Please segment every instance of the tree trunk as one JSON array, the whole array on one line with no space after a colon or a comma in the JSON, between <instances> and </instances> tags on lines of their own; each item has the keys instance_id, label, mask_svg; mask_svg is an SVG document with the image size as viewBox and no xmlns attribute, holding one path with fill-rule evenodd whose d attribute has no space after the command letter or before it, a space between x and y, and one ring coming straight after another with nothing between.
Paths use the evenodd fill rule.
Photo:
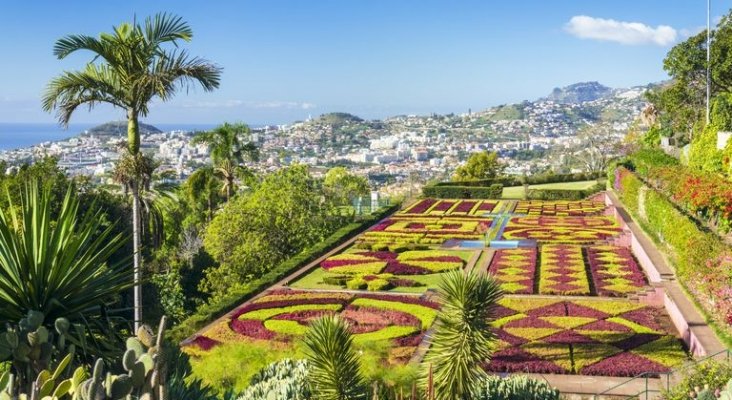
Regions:
<instances>
[{"instance_id":1,"label":"tree trunk","mask_svg":"<svg viewBox=\"0 0 732 400\"><path fill-rule=\"evenodd\" d=\"M230 175L229 174L226 178L228 182L227 186L226 195L226 202L228 203L230 199L232 187L233 185L234 177Z\"/></svg>"},{"instance_id":2,"label":"tree trunk","mask_svg":"<svg viewBox=\"0 0 732 400\"><path fill-rule=\"evenodd\" d=\"M137 332L142 322L142 296L140 279L141 263L141 248L140 244L141 240L140 207L140 195L138 183L136 182L132 184L133 208L133 248L134 300L134 330Z\"/></svg>"},{"instance_id":3,"label":"tree trunk","mask_svg":"<svg viewBox=\"0 0 732 400\"><path fill-rule=\"evenodd\" d=\"M140 279L142 262L141 257L141 230L140 207L140 182L136 181L140 177L134 177L135 181L131 182L133 201L133 272L134 286L133 290L134 312L134 330L137 331L142 322L142 295ZM127 110L128 124L128 150L132 156L139 154L140 144L140 140L138 118L137 112L132 109Z\"/></svg>"}]
</instances>

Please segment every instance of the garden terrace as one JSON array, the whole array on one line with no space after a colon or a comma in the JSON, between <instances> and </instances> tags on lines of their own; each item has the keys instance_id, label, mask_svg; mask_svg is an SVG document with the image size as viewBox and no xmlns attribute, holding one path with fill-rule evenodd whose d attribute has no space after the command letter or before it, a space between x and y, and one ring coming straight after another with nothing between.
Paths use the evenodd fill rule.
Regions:
<instances>
[{"instance_id":1,"label":"garden terrace","mask_svg":"<svg viewBox=\"0 0 732 400\"><path fill-rule=\"evenodd\" d=\"M448 240L480 240L484 238L485 232L491 227L492 218L458 217L420 216L404 216L396 215L378 223L361 236L359 242L372 244L371 249L376 251L388 249L389 245L397 243L428 244L440 245Z\"/></svg>"},{"instance_id":2,"label":"garden terrace","mask_svg":"<svg viewBox=\"0 0 732 400\"><path fill-rule=\"evenodd\" d=\"M421 293L429 289L436 289L441 276L444 272L463 268L478 259L480 251L429 250L431 249L412 250L406 246L391 246L392 250L371 251L352 247L339 254L329 257L320 263L318 267L300 279L290 284L291 287L301 289L327 289L334 290L343 289L377 291L414 292Z\"/></svg>"},{"instance_id":3,"label":"garden terrace","mask_svg":"<svg viewBox=\"0 0 732 400\"><path fill-rule=\"evenodd\" d=\"M524 240L529 239L545 243L558 243L587 244L605 242L620 235L621 230L617 224L611 217L602 216L515 216L510 219L503 232L502 239L507 240Z\"/></svg>"},{"instance_id":4,"label":"garden terrace","mask_svg":"<svg viewBox=\"0 0 732 400\"><path fill-rule=\"evenodd\" d=\"M421 341L424 334L434 321L439 304L413 296L402 296L371 294L357 294L341 292L316 292L281 289L270 291L237 309L226 318L219 321L195 337L192 341L193 353L208 350L215 346L225 343L239 342L272 341L290 343L305 332L310 321L326 314L338 314L348 322L356 343L382 342L391 346L392 351L390 355L402 361L408 361Z\"/></svg>"},{"instance_id":5,"label":"garden terrace","mask_svg":"<svg viewBox=\"0 0 732 400\"><path fill-rule=\"evenodd\" d=\"M491 372L526 372L624 377L644 373L662 374L688 358L681 340L658 300L643 297L652 292L643 269L624 239L625 234L614 214L597 201L553 201L537 202L446 199L423 199L382 220L347 244L315 261L227 315L188 341L193 355L225 343L275 343L280 346L292 346L314 318L327 314L339 314L349 322L358 346L374 343L389 347L386 364L420 362L427 348L423 339L440 308L432 299L442 274L454 269L475 270L491 273L507 293L492 323L500 340L496 353L484 367ZM471 248L451 247L454 242L473 240L483 247Z\"/></svg>"},{"instance_id":6,"label":"garden terrace","mask_svg":"<svg viewBox=\"0 0 732 400\"><path fill-rule=\"evenodd\" d=\"M400 212L396 215L418 215L423 216L427 215L440 216L473 216L480 217L505 208L508 202L497 200L465 199L436 199L428 198L417 201Z\"/></svg>"},{"instance_id":7,"label":"garden terrace","mask_svg":"<svg viewBox=\"0 0 732 400\"><path fill-rule=\"evenodd\" d=\"M551 216L579 216L596 215L602 213L606 207L604 203L600 201L517 201L514 211L515 214L540 215Z\"/></svg>"},{"instance_id":8,"label":"garden terrace","mask_svg":"<svg viewBox=\"0 0 732 400\"><path fill-rule=\"evenodd\" d=\"M665 373L689 359L681 341L672 334L671 322L661 310L635 302L619 300L565 300L558 298L507 297L502 300L496 310L497 318L492 324L499 339L498 349L484 368L491 372L510 372L597 375L608 376L634 376L644 373Z\"/></svg>"}]
</instances>

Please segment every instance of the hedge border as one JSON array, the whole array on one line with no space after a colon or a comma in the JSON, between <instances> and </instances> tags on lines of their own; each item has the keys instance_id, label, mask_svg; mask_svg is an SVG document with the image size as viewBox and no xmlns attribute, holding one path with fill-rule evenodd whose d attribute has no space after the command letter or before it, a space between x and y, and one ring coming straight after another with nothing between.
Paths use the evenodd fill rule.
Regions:
<instances>
[{"instance_id":1,"label":"hedge border","mask_svg":"<svg viewBox=\"0 0 732 400\"><path fill-rule=\"evenodd\" d=\"M495 184L500 184L506 187L513 186L520 186L524 184L535 185L542 184L585 181L596 179L604 176L606 172L600 171L600 172L565 174L548 174L530 175L525 177L521 176L507 176L484 180L466 181L460 181L440 182L433 185L439 187L461 186L466 187L486 187Z\"/></svg>"},{"instance_id":2,"label":"hedge border","mask_svg":"<svg viewBox=\"0 0 732 400\"><path fill-rule=\"evenodd\" d=\"M592 195L605 190L605 183L599 183L589 188L577 190L571 189L529 189L528 196L528 200L582 200Z\"/></svg>"},{"instance_id":3,"label":"hedge border","mask_svg":"<svg viewBox=\"0 0 732 400\"><path fill-rule=\"evenodd\" d=\"M485 187L469 186L427 186L423 188L423 195L426 197L456 199L494 199L501 198L503 191L503 185L499 184L494 184Z\"/></svg>"},{"instance_id":4,"label":"hedge border","mask_svg":"<svg viewBox=\"0 0 732 400\"><path fill-rule=\"evenodd\" d=\"M226 296L219 298L216 302L203 304L190 316L168 332L168 336L174 343L179 343L192 335L216 319L227 313L232 309L308 263L316 259L339 245L343 242L361 233L380 220L400 209L401 204L395 204L390 206L381 208L374 213L364 217L339 229L322 241L283 262L261 277L234 288Z\"/></svg>"}]
</instances>

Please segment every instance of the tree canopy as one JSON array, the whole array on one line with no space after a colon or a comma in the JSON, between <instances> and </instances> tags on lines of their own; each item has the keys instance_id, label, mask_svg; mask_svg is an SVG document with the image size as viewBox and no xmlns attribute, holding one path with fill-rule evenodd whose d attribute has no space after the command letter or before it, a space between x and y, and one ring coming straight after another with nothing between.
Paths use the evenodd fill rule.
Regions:
<instances>
[{"instance_id":1,"label":"tree canopy","mask_svg":"<svg viewBox=\"0 0 732 400\"><path fill-rule=\"evenodd\" d=\"M506 166L498 159L498 155L496 152L484 151L485 152L473 153L467 160L466 164L458 167L453 177L453 181L464 181L490 179L500 175Z\"/></svg>"}]
</instances>

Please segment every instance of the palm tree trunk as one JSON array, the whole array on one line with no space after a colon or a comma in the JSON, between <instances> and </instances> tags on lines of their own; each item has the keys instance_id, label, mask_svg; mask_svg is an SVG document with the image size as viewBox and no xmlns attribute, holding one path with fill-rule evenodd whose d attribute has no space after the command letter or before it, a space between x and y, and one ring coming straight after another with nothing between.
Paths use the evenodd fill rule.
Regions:
<instances>
[{"instance_id":1,"label":"palm tree trunk","mask_svg":"<svg viewBox=\"0 0 732 400\"><path fill-rule=\"evenodd\" d=\"M140 196L138 184L135 182L132 189L133 203L133 251L134 287L133 291L134 295L134 329L136 333L142 322L142 294L140 280L141 263L140 242L141 231L140 216Z\"/></svg>"},{"instance_id":2,"label":"palm tree trunk","mask_svg":"<svg viewBox=\"0 0 732 400\"><path fill-rule=\"evenodd\" d=\"M140 279L141 263L141 230L140 207L140 182L132 182L133 210L133 255L134 287L133 291L134 309L134 329L136 333L142 322L142 295ZM138 116L137 112L133 109L128 109L127 113L128 121L128 150L133 155L139 154L140 142Z\"/></svg>"},{"instance_id":3,"label":"palm tree trunk","mask_svg":"<svg viewBox=\"0 0 732 400\"><path fill-rule=\"evenodd\" d=\"M231 193L232 188L233 184L234 177L232 176L227 176L226 178L228 181L227 189L226 194L226 202L228 203L230 199Z\"/></svg>"}]
</instances>

